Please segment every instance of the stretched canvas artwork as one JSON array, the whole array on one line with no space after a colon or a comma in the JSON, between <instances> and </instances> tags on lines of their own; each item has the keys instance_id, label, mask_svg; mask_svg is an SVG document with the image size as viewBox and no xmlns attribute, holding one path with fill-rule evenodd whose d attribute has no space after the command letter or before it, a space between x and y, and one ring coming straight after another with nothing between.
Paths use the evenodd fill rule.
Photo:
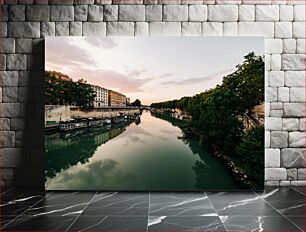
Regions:
<instances>
[{"instance_id":1,"label":"stretched canvas artwork","mask_svg":"<svg viewBox=\"0 0 306 232\"><path fill-rule=\"evenodd\" d=\"M47 190L166 191L234 190L247 189L264 189L264 39L259 37L50 37L45 40L45 146L46 153L45 186Z\"/></svg>"}]
</instances>

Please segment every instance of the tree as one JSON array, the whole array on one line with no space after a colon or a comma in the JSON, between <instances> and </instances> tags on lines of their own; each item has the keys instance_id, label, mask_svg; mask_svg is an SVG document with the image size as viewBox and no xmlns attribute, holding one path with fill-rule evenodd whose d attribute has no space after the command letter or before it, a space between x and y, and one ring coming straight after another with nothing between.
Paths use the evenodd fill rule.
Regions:
<instances>
[{"instance_id":1,"label":"tree","mask_svg":"<svg viewBox=\"0 0 306 232\"><path fill-rule=\"evenodd\" d=\"M96 95L94 91L90 85L85 82L80 80L76 82L63 80L57 78L46 71L45 74L45 88L46 104L57 105L70 105L74 104L83 108L88 109L93 107L93 102Z\"/></svg>"},{"instance_id":2,"label":"tree","mask_svg":"<svg viewBox=\"0 0 306 232\"><path fill-rule=\"evenodd\" d=\"M135 100L135 101L130 104L133 106L140 107L141 105L141 101L138 99Z\"/></svg>"}]
</instances>

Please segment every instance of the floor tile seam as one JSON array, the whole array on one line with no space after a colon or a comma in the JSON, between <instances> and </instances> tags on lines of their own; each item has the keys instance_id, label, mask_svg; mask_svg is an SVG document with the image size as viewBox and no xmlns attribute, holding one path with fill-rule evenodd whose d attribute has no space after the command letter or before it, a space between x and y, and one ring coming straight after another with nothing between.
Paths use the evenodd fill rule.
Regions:
<instances>
[{"instance_id":1,"label":"floor tile seam","mask_svg":"<svg viewBox=\"0 0 306 232\"><path fill-rule=\"evenodd\" d=\"M150 231L149 230L149 221L150 213L151 199L151 191L149 191L149 195L148 206L147 221L146 232Z\"/></svg>"},{"instance_id":2,"label":"floor tile seam","mask_svg":"<svg viewBox=\"0 0 306 232\"><path fill-rule=\"evenodd\" d=\"M298 190L293 187L290 187L290 188L299 193L305 196L306 196L306 194Z\"/></svg>"},{"instance_id":3,"label":"floor tile seam","mask_svg":"<svg viewBox=\"0 0 306 232\"><path fill-rule=\"evenodd\" d=\"M45 197L44 197L38 201L34 204L30 206L30 207L25 210L20 214L14 218L6 224L1 228L0 227L0 231L6 227L6 226L10 224L16 220L20 217L31 208L32 208L45 199L54 192L50 192L49 194L45 195Z\"/></svg>"},{"instance_id":4,"label":"floor tile seam","mask_svg":"<svg viewBox=\"0 0 306 232\"><path fill-rule=\"evenodd\" d=\"M65 232L69 231L69 230L78 219L83 213L94 198L97 194L99 192L97 191L96 191L92 198L88 201L84 208L83 207L82 213L81 213L77 216L76 217L74 221L73 219L73 221L65 231Z\"/></svg>"},{"instance_id":5,"label":"floor tile seam","mask_svg":"<svg viewBox=\"0 0 306 232\"><path fill-rule=\"evenodd\" d=\"M205 191L202 193L204 193L212 207L213 207L213 209L217 215L217 216L221 222L223 226L226 231L227 232L228 232L228 230L224 223L223 222L220 218L220 216L217 211L215 207L212 203L212 202L209 197L207 193Z\"/></svg>"},{"instance_id":6,"label":"floor tile seam","mask_svg":"<svg viewBox=\"0 0 306 232\"><path fill-rule=\"evenodd\" d=\"M305 231L302 229L295 223L291 220L287 216L282 213L267 201L264 199L267 204L269 205L279 213L281 214L279 215L281 215L286 219L292 223L294 225L303 232Z\"/></svg>"}]
</instances>

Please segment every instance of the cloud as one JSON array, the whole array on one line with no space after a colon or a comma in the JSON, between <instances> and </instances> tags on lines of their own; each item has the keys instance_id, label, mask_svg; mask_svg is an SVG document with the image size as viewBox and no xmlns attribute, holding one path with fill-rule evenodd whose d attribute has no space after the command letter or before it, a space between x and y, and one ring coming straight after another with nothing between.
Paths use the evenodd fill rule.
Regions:
<instances>
[{"instance_id":1,"label":"cloud","mask_svg":"<svg viewBox=\"0 0 306 232\"><path fill-rule=\"evenodd\" d=\"M68 40L66 41L62 39L60 40L52 38L53 39L47 39L45 44L46 48L46 64L57 65L59 64L63 66L76 67L85 66L94 67L96 63L95 61L86 50L73 44Z\"/></svg>"},{"instance_id":2,"label":"cloud","mask_svg":"<svg viewBox=\"0 0 306 232\"><path fill-rule=\"evenodd\" d=\"M92 84L96 84L104 87L109 89L113 89L124 93L143 92L142 86L146 83L152 80L154 78L139 78L139 75L145 71L143 70L133 70L128 73L121 73L111 70L93 70L78 68L76 68L69 73L72 78L83 78ZM82 74L82 76L79 75Z\"/></svg>"},{"instance_id":3,"label":"cloud","mask_svg":"<svg viewBox=\"0 0 306 232\"><path fill-rule=\"evenodd\" d=\"M229 72L233 71L233 69L227 69L229 70L225 70L218 72L202 77L190 78L182 80L181 80L166 81L160 84L164 85L189 85L198 84L200 83L209 81L214 79Z\"/></svg>"},{"instance_id":4,"label":"cloud","mask_svg":"<svg viewBox=\"0 0 306 232\"><path fill-rule=\"evenodd\" d=\"M90 163L82 168L75 166L60 173L58 173L56 177L52 179L48 179L46 183L46 188L54 190L88 190L114 188L122 187L122 189L129 187L129 180L135 180L137 183L137 178L134 174L125 172L117 161L110 159L103 159L105 160L100 160Z\"/></svg>"}]
</instances>

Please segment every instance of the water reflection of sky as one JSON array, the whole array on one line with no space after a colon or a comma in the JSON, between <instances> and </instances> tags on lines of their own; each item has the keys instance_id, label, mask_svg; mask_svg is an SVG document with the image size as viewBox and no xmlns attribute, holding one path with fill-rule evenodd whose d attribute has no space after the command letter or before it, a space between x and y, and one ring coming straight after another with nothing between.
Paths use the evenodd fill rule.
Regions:
<instances>
[{"instance_id":1,"label":"water reflection of sky","mask_svg":"<svg viewBox=\"0 0 306 232\"><path fill-rule=\"evenodd\" d=\"M191 150L188 144L177 138L182 136L182 132L179 128L164 120L151 116L150 112L143 112L141 118L141 122L138 126L134 123L128 126L124 132L112 139L96 148L94 153L90 159L84 164L79 163L57 173L55 177L46 179L46 189L51 190L58 190L62 189L69 190L85 189L118 190L196 190L195 183L196 179L196 175L193 167L196 161L201 161L199 155ZM82 148L82 141L80 138L79 144L81 150Z\"/></svg>"}]
</instances>

